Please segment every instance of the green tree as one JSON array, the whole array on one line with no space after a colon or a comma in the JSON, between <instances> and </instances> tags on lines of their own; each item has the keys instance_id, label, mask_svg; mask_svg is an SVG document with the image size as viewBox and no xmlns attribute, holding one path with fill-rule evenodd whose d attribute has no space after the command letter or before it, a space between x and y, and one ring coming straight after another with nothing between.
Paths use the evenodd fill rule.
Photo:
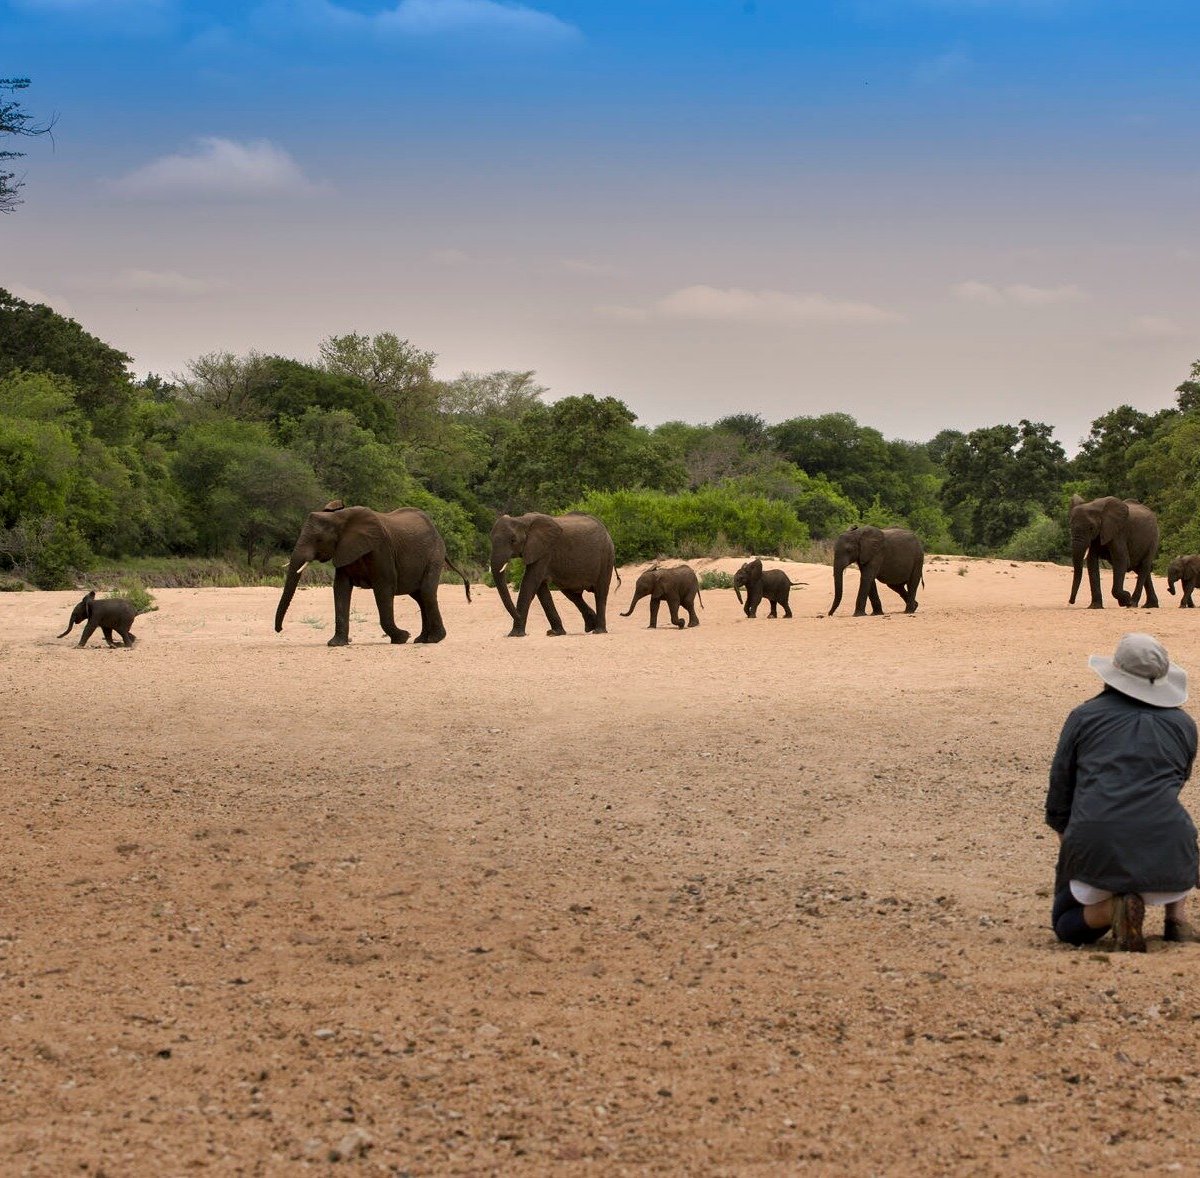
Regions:
<instances>
[{"instance_id":1,"label":"green tree","mask_svg":"<svg viewBox=\"0 0 1200 1178\"><path fill-rule=\"evenodd\" d=\"M437 354L424 351L388 331L372 337L357 333L329 337L320 346L321 365L328 373L358 380L390 407L395 425L394 434L404 441L416 445L431 442L437 435L437 412L441 388L432 373Z\"/></svg>"},{"instance_id":2,"label":"green tree","mask_svg":"<svg viewBox=\"0 0 1200 1178\"><path fill-rule=\"evenodd\" d=\"M1131 469L1138 461L1145 444L1152 438L1165 419L1173 415L1169 409L1156 414L1147 414L1127 405L1121 405L1095 419L1073 463L1073 476L1084 483L1081 493L1088 499L1108 495L1124 498L1132 496L1133 486L1130 476Z\"/></svg>"},{"instance_id":3,"label":"green tree","mask_svg":"<svg viewBox=\"0 0 1200 1178\"><path fill-rule=\"evenodd\" d=\"M0 379L15 371L56 373L69 378L73 385L76 405L92 423L98 433L109 439L121 439L127 436L136 396L129 371L130 357L89 334L75 321L59 314L44 304L31 304L0 288Z\"/></svg>"},{"instance_id":4,"label":"green tree","mask_svg":"<svg viewBox=\"0 0 1200 1178\"><path fill-rule=\"evenodd\" d=\"M587 395L564 398L549 406L538 406L526 413L501 445L493 477L492 491L498 506L507 511L558 510L589 490L635 489L642 488L673 490L682 487L686 475L663 443L635 425L636 414L617 398Z\"/></svg>"},{"instance_id":5,"label":"green tree","mask_svg":"<svg viewBox=\"0 0 1200 1178\"><path fill-rule=\"evenodd\" d=\"M1052 427L1022 419L1018 426L1000 425L972 431L954 443L946 456L947 477L942 489L943 502L951 509L955 538L967 548L992 551L1005 544L1039 510L1049 513L1054 507L1068 470L1064 450L1052 437Z\"/></svg>"}]
</instances>

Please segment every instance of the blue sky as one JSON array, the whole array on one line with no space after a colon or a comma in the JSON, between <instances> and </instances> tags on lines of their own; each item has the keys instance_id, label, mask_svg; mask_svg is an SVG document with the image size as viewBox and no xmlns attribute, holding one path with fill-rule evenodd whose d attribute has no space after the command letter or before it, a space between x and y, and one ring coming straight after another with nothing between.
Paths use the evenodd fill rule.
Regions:
<instances>
[{"instance_id":1,"label":"blue sky","mask_svg":"<svg viewBox=\"0 0 1200 1178\"><path fill-rule=\"evenodd\" d=\"M55 142L29 144L24 207L0 223L0 285L50 302L133 355L139 370L176 371L202 352L256 348L309 358L330 332L393 330L442 356L440 372L533 367L555 393L617 394L649 422L754 410L770 419L843 409L897 437L1030 417L1053 422L1072 447L1094 416L1120 402L1159 407L1200 353L1200 178L1194 74L1200 6L1175 0L711 0L707 3L459 0L271 0L243 3L178 0L0 0L0 75L32 77L26 107L56 117Z\"/></svg>"}]
</instances>

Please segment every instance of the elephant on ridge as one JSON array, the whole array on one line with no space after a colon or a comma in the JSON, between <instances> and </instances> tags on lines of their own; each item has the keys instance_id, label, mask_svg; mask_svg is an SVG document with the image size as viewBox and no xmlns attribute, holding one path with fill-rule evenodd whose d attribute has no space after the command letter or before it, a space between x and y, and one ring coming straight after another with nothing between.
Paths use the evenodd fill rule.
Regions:
<instances>
[{"instance_id":1,"label":"elephant on ridge","mask_svg":"<svg viewBox=\"0 0 1200 1178\"><path fill-rule=\"evenodd\" d=\"M1103 599L1099 567L1101 559L1108 560L1112 569L1112 595L1121 607L1136 606L1144 589L1146 596L1145 608L1157 608L1159 604L1150 575L1161 538L1156 513L1136 501L1107 496L1086 502L1077 494L1071 500L1069 521L1074 569L1069 604L1075 603L1086 558L1091 594L1090 609L1103 609ZM1136 584L1132 596L1124 587L1125 574L1131 571L1136 574Z\"/></svg>"},{"instance_id":2,"label":"elephant on ridge","mask_svg":"<svg viewBox=\"0 0 1200 1178\"><path fill-rule=\"evenodd\" d=\"M419 605L422 624L417 643L437 643L447 636L438 606L437 595L443 565L447 565L463 579L468 603L471 599L469 579L447 559L444 541L430 517L418 508L401 508L383 514L362 506L347 507L339 499L308 515L292 553L275 619L275 630L279 633L304 568L311 560L332 561L335 567L334 587L335 632L328 646L348 645L350 604L353 587L372 589L382 629L394 645L406 642L411 634L397 626L394 619L394 597L407 594Z\"/></svg>"},{"instance_id":3,"label":"elephant on ridge","mask_svg":"<svg viewBox=\"0 0 1200 1178\"><path fill-rule=\"evenodd\" d=\"M137 609L131 601L123 598L108 598L97 601L93 590L88 592L72 611L67 629L56 637L61 638L67 636L76 624L87 621L77 646L84 647L96 628L100 627L108 647L116 646L111 637L114 631L120 634L124 647L132 647L137 639L130 631L137 614Z\"/></svg>"},{"instance_id":4,"label":"elephant on ridge","mask_svg":"<svg viewBox=\"0 0 1200 1178\"><path fill-rule=\"evenodd\" d=\"M755 618L759 604L764 598L771 604L769 618L778 618L777 607L782 605L785 619L793 616L789 603L790 589L796 585L783 570L777 569L764 570L761 559L757 558L740 566L733 579L733 585L739 604L743 604L743 611L748 618ZM744 604L741 592L743 587L747 590Z\"/></svg>"},{"instance_id":5,"label":"elephant on ridge","mask_svg":"<svg viewBox=\"0 0 1200 1178\"><path fill-rule=\"evenodd\" d=\"M1182 583L1183 591L1180 606L1184 608L1195 608L1192 596L1194 588L1200 581L1200 555L1184 555L1173 559L1167 569L1168 591L1171 595L1175 595L1175 583Z\"/></svg>"},{"instance_id":6,"label":"elephant on ridge","mask_svg":"<svg viewBox=\"0 0 1200 1178\"><path fill-rule=\"evenodd\" d=\"M650 615L649 628L657 628L657 617L663 600L667 603L672 624L679 628L700 626L700 620L695 610L695 604L698 600L703 609L698 576L688 564L664 568L656 564L643 571L637 580L634 594L627 611L621 613L622 618L630 616L641 597L650 596ZM689 619L687 623L678 615L681 604L688 611Z\"/></svg>"},{"instance_id":7,"label":"elephant on ridge","mask_svg":"<svg viewBox=\"0 0 1200 1178\"><path fill-rule=\"evenodd\" d=\"M615 568L615 548L605 524L590 514L573 512L558 516L530 513L515 517L504 514L497 519L491 531L491 571L500 599L513 621L508 637L525 637L529 609L536 595L550 625L548 636L561 636L566 633L549 589L552 583L580 610L586 633L606 634L607 599ZM520 557L525 565L515 606L504 571L512 557ZM585 591L593 593L596 608L589 606L582 596Z\"/></svg>"},{"instance_id":8,"label":"elephant on ridge","mask_svg":"<svg viewBox=\"0 0 1200 1178\"><path fill-rule=\"evenodd\" d=\"M917 590L923 583L923 547L918 537L908 529L896 527L882 528L869 525L854 527L841 534L834 543L834 598L828 613L832 616L842 601L844 571L851 563L858 564L860 581L853 616L865 616L868 599L875 616L884 613L877 586L878 581L884 583L904 600L906 614L912 614L918 609Z\"/></svg>"}]
</instances>

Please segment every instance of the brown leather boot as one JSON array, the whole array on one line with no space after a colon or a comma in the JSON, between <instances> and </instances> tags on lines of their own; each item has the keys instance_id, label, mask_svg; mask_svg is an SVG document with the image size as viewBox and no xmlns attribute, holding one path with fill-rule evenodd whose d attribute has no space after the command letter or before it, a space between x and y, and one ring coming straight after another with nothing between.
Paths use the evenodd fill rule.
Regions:
<instances>
[{"instance_id":1,"label":"brown leather boot","mask_svg":"<svg viewBox=\"0 0 1200 1178\"><path fill-rule=\"evenodd\" d=\"M1132 952L1146 952L1147 947L1143 933L1143 926L1145 907L1142 897L1137 893L1117 894L1113 899L1112 932L1117 950Z\"/></svg>"}]
</instances>

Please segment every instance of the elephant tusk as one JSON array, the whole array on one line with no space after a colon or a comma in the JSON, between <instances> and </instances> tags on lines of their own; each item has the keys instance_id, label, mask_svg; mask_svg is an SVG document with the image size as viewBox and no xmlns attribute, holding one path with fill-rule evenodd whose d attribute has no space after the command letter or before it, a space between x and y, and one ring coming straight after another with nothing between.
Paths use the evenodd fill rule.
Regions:
<instances>
[{"instance_id":1,"label":"elephant tusk","mask_svg":"<svg viewBox=\"0 0 1200 1178\"><path fill-rule=\"evenodd\" d=\"M309 562L305 560L305 562L301 564L297 570L295 575L298 576L303 572Z\"/></svg>"}]
</instances>

